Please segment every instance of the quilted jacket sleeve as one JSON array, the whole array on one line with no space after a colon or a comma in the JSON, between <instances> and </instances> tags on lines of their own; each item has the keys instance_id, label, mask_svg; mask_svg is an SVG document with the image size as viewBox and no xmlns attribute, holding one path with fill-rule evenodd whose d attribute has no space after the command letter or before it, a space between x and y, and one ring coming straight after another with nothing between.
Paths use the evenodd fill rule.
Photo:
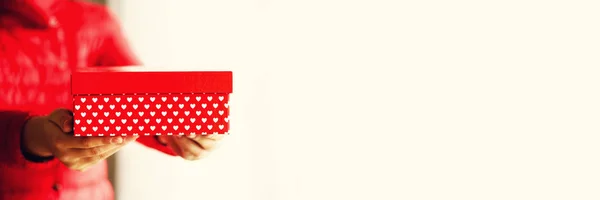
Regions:
<instances>
[{"instance_id":1,"label":"quilted jacket sleeve","mask_svg":"<svg viewBox=\"0 0 600 200\"><path fill-rule=\"evenodd\" d=\"M34 169L46 167L58 161L57 159L51 158L39 158L31 155L26 158L26 154L22 151L21 145L22 131L27 121L33 116L26 112L20 111L0 110L0 153L0 163L8 165Z\"/></svg>"},{"instance_id":2,"label":"quilted jacket sleeve","mask_svg":"<svg viewBox=\"0 0 600 200\"><path fill-rule=\"evenodd\" d=\"M105 38L103 38L100 46L98 60L95 66L133 66L142 64L132 51L116 17L107 9L103 7L104 11L101 13L104 13L103 20L104 18L106 26L103 30L108 30ZM161 143L154 137L141 136L137 141L146 146L160 151L169 155L175 156L176 154L169 148Z\"/></svg>"}]
</instances>

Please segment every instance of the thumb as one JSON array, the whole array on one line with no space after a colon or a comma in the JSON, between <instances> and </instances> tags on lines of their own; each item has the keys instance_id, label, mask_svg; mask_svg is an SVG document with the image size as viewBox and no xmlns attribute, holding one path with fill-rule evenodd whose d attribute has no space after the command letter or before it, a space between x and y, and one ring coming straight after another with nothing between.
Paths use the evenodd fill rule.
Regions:
<instances>
[{"instance_id":1,"label":"thumb","mask_svg":"<svg viewBox=\"0 0 600 200\"><path fill-rule=\"evenodd\" d=\"M157 140L164 145L166 145L168 142L166 137L168 136L159 135L161 136L157 136Z\"/></svg>"},{"instance_id":2,"label":"thumb","mask_svg":"<svg viewBox=\"0 0 600 200\"><path fill-rule=\"evenodd\" d=\"M61 127L63 132L68 133L72 132L73 130L74 123L73 118L72 116L66 116L62 122Z\"/></svg>"},{"instance_id":3,"label":"thumb","mask_svg":"<svg viewBox=\"0 0 600 200\"><path fill-rule=\"evenodd\" d=\"M56 125L60 126L61 131L66 132L64 133L69 133L73 131L74 124L72 112L66 109L57 109L51 113L49 117L51 121L53 121Z\"/></svg>"}]
</instances>

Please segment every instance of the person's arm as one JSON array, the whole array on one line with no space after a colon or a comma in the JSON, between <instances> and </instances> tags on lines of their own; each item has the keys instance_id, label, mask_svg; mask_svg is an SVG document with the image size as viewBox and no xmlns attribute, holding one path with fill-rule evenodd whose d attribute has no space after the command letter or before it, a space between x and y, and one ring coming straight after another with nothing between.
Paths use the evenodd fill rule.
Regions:
<instances>
[{"instance_id":1,"label":"person's arm","mask_svg":"<svg viewBox=\"0 0 600 200\"><path fill-rule=\"evenodd\" d=\"M100 27L107 31L106 37L102 38L101 44L98 52L97 61L94 66L100 67L105 66L109 67L126 66L140 66L142 64L137 57L132 51L124 35L118 20L114 16L108 9L104 8L104 18L106 23L106 27ZM137 141L146 146L160 151L169 155L176 156L175 152L162 143L160 143L156 137L140 136Z\"/></svg>"},{"instance_id":2,"label":"person's arm","mask_svg":"<svg viewBox=\"0 0 600 200\"><path fill-rule=\"evenodd\" d=\"M12 166L15 166L25 168L42 168L52 164L58 160L53 157L42 157L31 154L24 147L24 135L25 127L29 120L34 117L30 113L22 111L4 110L0 110L0 153L0 163Z\"/></svg>"}]
</instances>

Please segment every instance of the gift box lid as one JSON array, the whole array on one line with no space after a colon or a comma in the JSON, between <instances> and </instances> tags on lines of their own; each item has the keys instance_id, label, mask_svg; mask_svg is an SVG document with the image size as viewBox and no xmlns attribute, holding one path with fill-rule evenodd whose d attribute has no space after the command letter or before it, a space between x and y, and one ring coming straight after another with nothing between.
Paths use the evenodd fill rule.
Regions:
<instances>
[{"instance_id":1,"label":"gift box lid","mask_svg":"<svg viewBox=\"0 0 600 200\"><path fill-rule=\"evenodd\" d=\"M121 94L144 93L232 93L232 71L196 71L183 69L181 70L170 70L132 66L130 67L90 68L76 69L71 76L71 91L72 95L85 94Z\"/></svg>"}]
</instances>

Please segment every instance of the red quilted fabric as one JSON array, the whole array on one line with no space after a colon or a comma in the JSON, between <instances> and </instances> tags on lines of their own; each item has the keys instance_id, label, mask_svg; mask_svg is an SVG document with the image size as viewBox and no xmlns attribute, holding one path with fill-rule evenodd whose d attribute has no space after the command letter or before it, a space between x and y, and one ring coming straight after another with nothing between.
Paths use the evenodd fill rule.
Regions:
<instances>
[{"instance_id":1,"label":"red quilted fabric","mask_svg":"<svg viewBox=\"0 0 600 200\"><path fill-rule=\"evenodd\" d=\"M130 50L122 34L118 23L113 16L105 7L86 2L63 0L0 0L0 199L65 199L98 200L113 199L113 190L107 178L107 169L105 161L85 172L71 171L55 159L43 162L36 162L25 159L20 150L20 142L21 130L25 121L34 115L46 114L59 107L72 107L69 89L71 71L77 68L136 65L140 64ZM138 142L173 156L173 151L159 144L153 137L140 137Z\"/></svg>"}]
</instances>

